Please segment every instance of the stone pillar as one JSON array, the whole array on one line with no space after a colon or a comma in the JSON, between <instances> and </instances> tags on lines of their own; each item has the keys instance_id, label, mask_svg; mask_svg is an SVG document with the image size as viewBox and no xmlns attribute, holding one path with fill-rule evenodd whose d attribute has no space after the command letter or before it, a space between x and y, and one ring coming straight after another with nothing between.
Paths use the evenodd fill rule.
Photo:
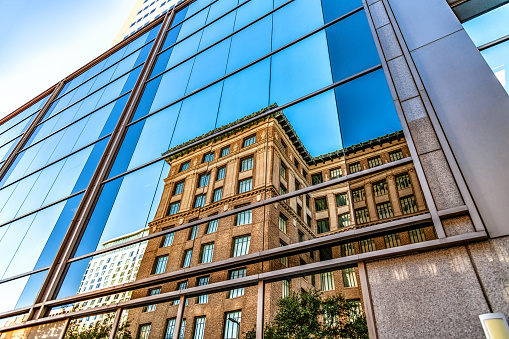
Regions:
<instances>
[{"instance_id":1,"label":"stone pillar","mask_svg":"<svg viewBox=\"0 0 509 339\"><path fill-rule=\"evenodd\" d=\"M397 189L394 177L394 175L388 175L387 178L388 191L389 197L394 215L396 216L400 216L402 214L401 207L399 202L399 198L397 194Z\"/></svg>"},{"instance_id":2,"label":"stone pillar","mask_svg":"<svg viewBox=\"0 0 509 339\"><path fill-rule=\"evenodd\" d=\"M364 186L365 194L366 204L370 217L370 221L377 221L378 219L378 214L377 212L371 183L369 183Z\"/></svg>"}]
</instances>

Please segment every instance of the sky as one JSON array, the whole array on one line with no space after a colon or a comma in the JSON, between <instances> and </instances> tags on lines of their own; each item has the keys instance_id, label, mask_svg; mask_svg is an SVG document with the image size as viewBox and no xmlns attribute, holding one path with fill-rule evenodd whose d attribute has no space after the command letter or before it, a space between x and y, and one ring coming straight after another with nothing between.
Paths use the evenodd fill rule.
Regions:
<instances>
[{"instance_id":1,"label":"sky","mask_svg":"<svg viewBox=\"0 0 509 339\"><path fill-rule=\"evenodd\" d=\"M135 0L0 0L2 19L0 23L0 118L5 116L109 49L136 2Z\"/></svg>"}]
</instances>

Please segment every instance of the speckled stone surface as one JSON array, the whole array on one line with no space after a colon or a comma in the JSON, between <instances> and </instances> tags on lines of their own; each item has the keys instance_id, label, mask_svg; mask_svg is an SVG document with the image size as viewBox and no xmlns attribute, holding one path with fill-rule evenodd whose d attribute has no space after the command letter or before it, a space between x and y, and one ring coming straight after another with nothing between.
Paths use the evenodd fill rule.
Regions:
<instances>
[{"instance_id":1,"label":"speckled stone surface","mask_svg":"<svg viewBox=\"0 0 509 339\"><path fill-rule=\"evenodd\" d=\"M380 1L373 4L369 7L375 28L379 28L390 23L388 16L382 1Z\"/></svg>"},{"instance_id":2,"label":"speckled stone surface","mask_svg":"<svg viewBox=\"0 0 509 339\"><path fill-rule=\"evenodd\" d=\"M420 156L421 163L437 208L439 210L443 210L464 205L461 195L453 177L444 155L442 151L440 150L424 154Z\"/></svg>"},{"instance_id":3,"label":"speckled stone surface","mask_svg":"<svg viewBox=\"0 0 509 339\"><path fill-rule=\"evenodd\" d=\"M416 86L414 82L406 61L403 56L401 56L387 62L398 96L399 100L402 101L415 97L419 94Z\"/></svg>"},{"instance_id":4,"label":"speckled stone surface","mask_svg":"<svg viewBox=\"0 0 509 339\"><path fill-rule=\"evenodd\" d=\"M468 245L472 258L480 277L484 288L494 312L500 312L509 317L509 237L502 237L500 238L492 239L482 242Z\"/></svg>"},{"instance_id":5,"label":"speckled stone surface","mask_svg":"<svg viewBox=\"0 0 509 339\"><path fill-rule=\"evenodd\" d=\"M392 25L386 25L376 30L386 61L391 60L397 57L402 55L402 52L394 31Z\"/></svg>"},{"instance_id":6,"label":"speckled stone surface","mask_svg":"<svg viewBox=\"0 0 509 339\"><path fill-rule=\"evenodd\" d=\"M402 102L402 107L416 148L418 153L421 154L427 153L432 151L440 149L441 146L435 133L424 106L419 96Z\"/></svg>"},{"instance_id":7,"label":"speckled stone surface","mask_svg":"<svg viewBox=\"0 0 509 339\"><path fill-rule=\"evenodd\" d=\"M475 232L475 229L471 220L469 216L460 216L462 217L457 217L443 220L443 224L444 230L447 236L451 236Z\"/></svg>"},{"instance_id":8,"label":"speckled stone surface","mask_svg":"<svg viewBox=\"0 0 509 339\"><path fill-rule=\"evenodd\" d=\"M393 339L440 338L447 339L484 338L478 315L488 312L488 307L470 261L465 246L451 248L373 262L366 265L372 297L376 323L379 339Z\"/></svg>"}]
</instances>

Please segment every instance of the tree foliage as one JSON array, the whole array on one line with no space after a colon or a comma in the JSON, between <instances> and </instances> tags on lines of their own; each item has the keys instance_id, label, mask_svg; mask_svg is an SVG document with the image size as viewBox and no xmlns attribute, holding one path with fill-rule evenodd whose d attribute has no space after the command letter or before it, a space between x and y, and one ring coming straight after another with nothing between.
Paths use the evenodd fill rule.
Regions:
<instances>
[{"instance_id":1,"label":"tree foliage","mask_svg":"<svg viewBox=\"0 0 509 339\"><path fill-rule=\"evenodd\" d=\"M106 316L101 320L97 321L89 326L85 328L81 327L78 323L74 322L71 323L68 328L64 339L108 339L112 328L113 316ZM128 329L129 323L124 321L119 327L116 332L115 339L133 339L130 330Z\"/></svg>"},{"instance_id":2,"label":"tree foliage","mask_svg":"<svg viewBox=\"0 0 509 339\"><path fill-rule=\"evenodd\" d=\"M263 338L268 339L306 339L310 338L325 339L347 338L354 339L368 339L368 334L366 320L363 314L358 314L357 306L352 302L346 301L342 295L329 296L325 298L321 298L321 293L315 290L308 291L310 292L293 293L289 296L278 301L278 311L273 321L265 325ZM246 333L245 339L256 339L256 333L254 329Z\"/></svg>"}]
</instances>

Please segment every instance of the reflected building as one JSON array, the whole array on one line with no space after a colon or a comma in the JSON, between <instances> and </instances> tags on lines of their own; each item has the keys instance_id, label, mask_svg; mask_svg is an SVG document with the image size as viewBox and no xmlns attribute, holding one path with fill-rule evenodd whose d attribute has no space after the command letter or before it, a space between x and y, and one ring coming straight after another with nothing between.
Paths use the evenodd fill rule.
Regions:
<instances>
[{"instance_id":1,"label":"reflected building","mask_svg":"<svg viewBox=\"0 0 509 339\"><path fill-rule=\"evenodd\" d=\"M164 179L164 189L155 218L149 225L152 234L201 219L254 204L263 200L342 177L346 173L352 174L407 158L409 151L402 130L320 156L312 157L290 123L283 111L256 119L260 114L278 107L274 105L214 130L219 134L211 141L199 142L210 133L191 140L195 145L191 151L179 151L187 142L167 151L175 154L166 159L171 167L168 177ZM412 163L408 163L384 170L307 194L288 199L263 207L250 209L219 219L148 241L137 279L145 279L153 276L306 241L333 234L427 213L427 206ZM420 228L357 241L269 261L234 268L188 279L137 290L133 294L134 299L181 289L195 287L297 266L435 239L434 227L428 225ZM192 338L198 319L205 324L202 335L206 338L235 338L256 327L256 313L251 305L257 297L257 287L253 286L185 299L182 330L185 338ZM277 312L277 301L293 292L307 291L314 288L323 292L323 296L339 294L363 307L358 270L352 267L272 283L265 286L265 321L271 321ZM172 338L180 300L131 310L128 317L133 333L139 332L142 325L149 338ZM237 321L241 319L240 334L228 315L235 313ZM247 119L254 120L246 125L237 126ZM147 331L146 324L154 324Z\"/></svg>"}]
</instances>

